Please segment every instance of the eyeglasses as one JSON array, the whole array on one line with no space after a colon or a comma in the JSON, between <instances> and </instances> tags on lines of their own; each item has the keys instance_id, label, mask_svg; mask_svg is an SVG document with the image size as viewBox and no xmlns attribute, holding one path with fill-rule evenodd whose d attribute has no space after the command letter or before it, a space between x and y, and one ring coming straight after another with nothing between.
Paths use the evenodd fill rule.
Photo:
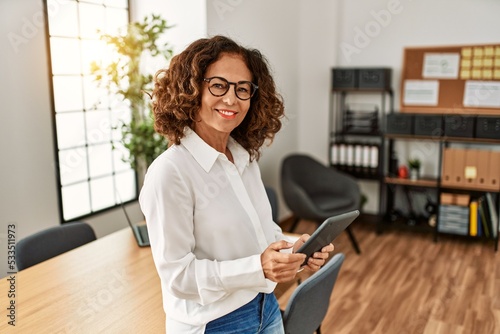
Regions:
<instances>
[{"instance_id":1,"label":"eyeglasses","mask_svg":"<svg viewBox=\"0 0 500 334\"><path fill-rule=\"evenodd\" d=\"M229 91L230 85L234 85L235 95L241 100L248 100L254 95L258 88L258 86L253 83L249 81L230 82L224 78L220 77L212 77L210 78L204 78L203 80L208 83L208 88L210 92L213 96L219 97L225 95Z\"/></svg>"}]
</instances>

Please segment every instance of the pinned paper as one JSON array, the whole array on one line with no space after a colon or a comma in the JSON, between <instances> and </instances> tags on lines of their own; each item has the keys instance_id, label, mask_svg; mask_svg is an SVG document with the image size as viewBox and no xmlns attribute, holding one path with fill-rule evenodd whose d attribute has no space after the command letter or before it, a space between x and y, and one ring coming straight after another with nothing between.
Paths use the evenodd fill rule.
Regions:
<instances>
[{"instance_id":1,"label":"pinned paper","mask_svg":"<svg viewBox=\"0 0 500 334\"><path fill-rule=\"evenodd\" d=\"M417 105L434 106L438 105L439 89L439 81L435 80L405 80L404 85L404 97L403 101L404 105Z\"/></svg>"},{"instance_id":2,"label":"pinned paper","mask_svg":"<svg viewBox=\"0 0 500 334\"><path fill-rule=\"evenodd\" d=\"M454 79L458 78L458 74L460 61L460 54L456 53L424 53L424 60L422 78L437 78Z\"/></svg>"}]
</instances>

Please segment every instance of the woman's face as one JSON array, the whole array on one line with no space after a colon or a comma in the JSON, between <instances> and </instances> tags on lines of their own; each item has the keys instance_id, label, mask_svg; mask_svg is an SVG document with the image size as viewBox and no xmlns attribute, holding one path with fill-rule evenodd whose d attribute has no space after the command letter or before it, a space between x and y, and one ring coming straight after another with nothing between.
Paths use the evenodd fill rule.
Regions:
<instances>
[{"instance_id":1,"label":"woman's face","mask_svg":"<svg viewBox=\"0 0 500 334\"><path fill-rule=\"evenodd\" d=\"M214 91L219 86L215 80L209 82L204 82L201 97L201 106L198 115L198 121L195 126L216 135L218 133L224 133L228 134L242 122L248 112L250 105L250 99L246 100L242 100L237 97L235 93L235 85L231 84L228 91L222 96L214 96L209 90L210 85L216 85L212 90ZM207 70L205 74L204 78L220 77L225 79L229 82L236 83L242 81L252 81L252 75L245 63L240 55L230 54L223 54L220 59L208 66Z\"/></svg>"}]
</instances>

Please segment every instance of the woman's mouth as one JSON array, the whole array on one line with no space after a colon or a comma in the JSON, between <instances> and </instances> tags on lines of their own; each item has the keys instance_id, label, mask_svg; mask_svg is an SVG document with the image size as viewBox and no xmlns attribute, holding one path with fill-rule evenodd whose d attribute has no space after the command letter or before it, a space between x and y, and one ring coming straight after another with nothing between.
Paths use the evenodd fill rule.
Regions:
<instances>
[{"instance_id":1,"label":"woman's mouth","mask_svg":"<svg viewBox=\"0 0 500 334\"><path fill-rule=\"evenodd\" d=\"M216 110L223 118L228 119L232 119L236 117L237 113L237 112L229 110L221 109L216 109Z\"/></svg>"}]
</instances>

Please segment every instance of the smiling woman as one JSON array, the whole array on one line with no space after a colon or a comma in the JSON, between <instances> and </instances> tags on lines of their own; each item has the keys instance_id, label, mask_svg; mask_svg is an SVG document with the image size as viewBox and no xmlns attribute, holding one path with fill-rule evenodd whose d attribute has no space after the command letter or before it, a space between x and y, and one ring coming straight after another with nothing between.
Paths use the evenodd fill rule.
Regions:
<instances>
[{"instance_id":1,"label":"smiling woman","mask_svg":"<svg viewBox=\"0 0 500 334\"><path fill-rule=\"evenodd\" d=\"M272 212L257 163L262 145L267 140L271 141L280 129L284 110L282 99L277 91L266 60L259 51L242 47L230 39L222 36L194 41L185 51L173 58L168 69L157 73L153 97L156 131L166 136L173 145L155 160L148 170L139 200L147 223L153 257L162 283L164 307L168 318L166 323L168 333L205 333L236 332L271 334L284 333L281 316L273 290L277 283L292 280L304 262L306 255L294 252L309 237L305 234L294 243L287 242L279 226L273 221ZM304 266L313 271L318 270L333 249L331 243L312 257Z\"/></svg>"}]
</instances>

